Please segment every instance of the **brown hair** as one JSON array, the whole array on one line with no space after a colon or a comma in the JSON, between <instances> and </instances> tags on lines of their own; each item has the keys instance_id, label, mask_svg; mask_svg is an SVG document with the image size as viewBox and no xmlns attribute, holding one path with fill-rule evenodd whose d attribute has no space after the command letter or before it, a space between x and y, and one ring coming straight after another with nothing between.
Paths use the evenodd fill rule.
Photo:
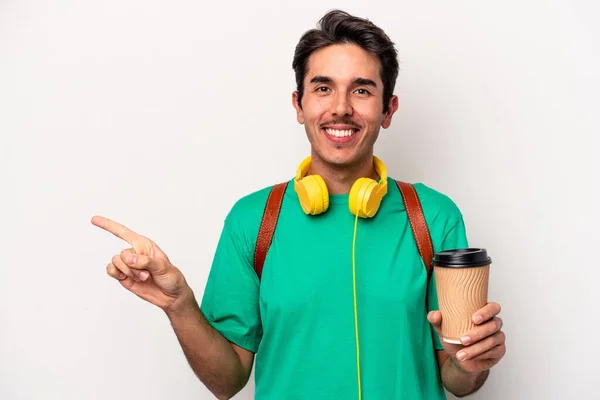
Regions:
<instances>
[{"instance_id":1,"label":"brown hair","mask_svg":"<svg viewBox=\"0 0 600 400\"><path fill-rule=\"evenodd\" d=\"M315 51L331 45L348 43L355 44L378 57L381 65L380 76L384 86L383 99L383 113L387 112L390 99L393 95L399 68L396 50L393 43L383 30L367 19L356 17L340 10L331 10L319 22L316 29L312 29L304 33L296 47L292 64L295 74L298 96L298 103L301 104L304 88L303 82L306 75L309 57Z\"/></svg>"}]
</instances>

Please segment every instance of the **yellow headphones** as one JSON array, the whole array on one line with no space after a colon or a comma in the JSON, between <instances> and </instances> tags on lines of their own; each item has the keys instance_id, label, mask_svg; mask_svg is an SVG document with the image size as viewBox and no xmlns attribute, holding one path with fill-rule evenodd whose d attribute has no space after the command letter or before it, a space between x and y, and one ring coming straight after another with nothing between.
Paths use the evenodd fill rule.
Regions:
<instances>
[{"instance_id":1,"label":"yellow headphones","mask_svg":"<svg viewBox=\"0 0 600 400\"><path fill-rule=\"evenodd\" d=\"M380 183L372 179L364 177L358 179L353 185L349 193L349 209L352 215L357 215L362 218L371 218L376 214L380 206L382 199L387 192L387 170L385 164L378 158L374 156L374 166L376 171L380 178ZM303 160L297 170L296 177L294 181L294 189L298 195L301 206L303 210L306 214L313 215L321 214L327 210L329 206L329 194L325 183L322 177L318 175L312 175L306 176L310 168L311 162L310 156Z\"/></svg>"},{"instance_id":2,"label":"yellow headphones","mask_svg":"<svg viewBox=\"0 0 600 400\"><path fill-rule=\"evenodd\" d=\"M371 218L377 213L383 198L387 192L387 170L385 164L378 158L374 156L374 168L380 178L380 182L364 177L357 179L349 193L349 210L355 216L354 233L352 247L352 265L354 300L354 311L356 343L358 390L358 399L362 400L362 395L360 365L360 352L358 327L356 283L356 268L355 251L358 217ZM325 183L322 177L318 175L307 175L311 164L311 157L309 156L299 165L294 182L294 188L299 197L299 201L304 212L310 215L316 215L325 212L329 206L329 194Z\"/></svg>"}]
</instances>

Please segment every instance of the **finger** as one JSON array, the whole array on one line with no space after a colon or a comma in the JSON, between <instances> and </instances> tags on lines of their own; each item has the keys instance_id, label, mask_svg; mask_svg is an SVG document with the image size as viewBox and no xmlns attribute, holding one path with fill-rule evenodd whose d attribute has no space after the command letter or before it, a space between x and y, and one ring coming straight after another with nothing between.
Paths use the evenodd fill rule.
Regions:
<instances>
[{"instance_id":1,"label":"finger","mask_svg":"<svg viewBox=\"0 0 600 400\"><path fill-rule=\"evenodd\" d=\"M151 258L144 254L140 254L133 248L123 250L120 254L120 256L123 262L131 268L140 270L145 269L150 269L152 260Z\"/></svg>"},{"instance_id":2,"label":"finger","mask_svg":"<svg viewBox=\"0 0 600 400\"><path fill-rule=\"evenodd\" d=\"M496 332L500 331L503 326L503 322L502 319L498 317L494 317L493 319L482 324L477 326L466 334L461 338L461 342L463 345L467 345L478 342L487 337L494 335Z\"/></svg>"},{"instance_id":3,"label":"finger","mask_svg":"<svg viewBox=\"0 0 600 400\"><path fill-rule=\"evenodd\" d=\"M112 262L107 265L107 274L113 278L120 280L127 278L127 276L122 272L121 272Z\"/></svg>"},{"instance_id":4,"label":"finger","mask_svg":"<svg viewBox=\"0 0 600 400\"><path fill-rule=\"evenodd\" d=\"M171 264L161 258L150 259L143 255L137 254L133 266L135 269L142 268L140 274L144 273L149 274L143 278L143 279L147 279L147 277L151 275L156 276L160 276L168 273L171 266Z\"/></svg>"},{"instance_id":5,"label":"finger","mask_svg":"<svg viewBox=\"0 0 600 400\"><path fill-rule=\"evenodd\" d=\"M123 250L120 254L120 258L123 263L131 269L134 275L138 277L141 281L145 281L150 275L145 269L150 269L153 267L150 265L151 261L148 257L144 255L136 254L135 250L131 248Z\"/></svg>"},{"instance_id":6,"label":"finger","mask_svg":"<svg viewBox=\"0 0 600 400\"><path fill-rule=\"evenodd\" d=\"M142 281L145 281L151 274L156 275L160 275L166 273L169 265L168 262L163 259L154 259L143 254L139 254L133 249L126 249L121 254L121 259L126 264L139 276Z\"/></svg>"},{"instance_id":7,"label":"finger","mask_svg":"<svg viewBox=\"0 0 600 400\"><path fill-rule=\"evenodd\" d=\"M133 246L135 241L139 239L140 235L132 231L128 228L121 224L104 217L100 216L94 216L91 221L93 225L97 226L107 231L124 240Z\"/></svg>"},{"instance_id":8,"label":"finger","mask_svg":"<svg viewBox=\"0 0 600 400\"><path fill-rule=\"evenodd\" d=\"M122 286L129 290L131 290L132 287L135 283L133 279L127 276L117 268L114 264L110 263L109 263L107 267L107 271L108 275L116 279L120 282Z\"/></svg>"},{"instance_id":9,"label":"finger","mask_svg":"<svg viewBox=\"0 0 600 400\"><path fill-rule=\"evenodd\" d=\"M501 309L500 305L494 302L493 303L489 303L485 306L476 312L473 316L473 320L475 324L480 324L491 319L500 313Z\"/></svg>"},{"instance_id":10,"label":"finger","mask_svg":"<svg viewBox=\"0 0 600 400\"><path fill-rule=\"evenodd\" d=\"M497 363L505 355L506 351L506 346L505 344L501 344L473 358L472 360L494 360L494 363Z\"/></svg>"},{"instance_id":11,"label":"finger","mask_svg":"<svg viewBox=\"0 0 600 400\"><path fill-rule=\"evenodd\" d=\"M441 327L442 319L442 315L440 311L432 311L428 313L427 317L429 322L435 327Z\"/></svg>"},{"instance_id":12,"label":"finger","mask_svg":"<svg viewBox=\"0 0 600 400\"><path fill-rule=\"evenodd\" d=\"M471 373L484 371L490 369L500 362L501 359L504 355L505 351L505 346L498 346L471 360L460 361L456 361L459 368L466 371Z\"/></svg>"},{"instance_id":13,"label":"finger","mask_svg":"<svg viewBox=\"0 0 600 400\"><path fill-rule=\"evenodd\" d=\"M138 278L139 272L136 274L125 264L119 255L114 255L111 261L114 266L120 271L128 277L133 279L138 282L140 281L140 278Z\"/></svg>"},{"instance_id":14,"label":"finger","mask_svg":"<svg viewBox=\"0 0 600 400\"><path fill-rule=\"evenodd\" d=\"M431 323L438 335L441 335L441 331L442 315L440 311L432 311L428 313L427 318L430 323Z\"/></svg>"},{"instance_id":15,"label":"finger","mask_svg":"<svg viewBox=\"0 0 600 400\"><path fill-rule=\"evenodd\" d=\"M456 358L461 361L469 360L474 358L496 347L504 344L505 340L505 336L503 332L499 332L470 346L464 348L456 353Z\"/></svg>"}]
</instances>

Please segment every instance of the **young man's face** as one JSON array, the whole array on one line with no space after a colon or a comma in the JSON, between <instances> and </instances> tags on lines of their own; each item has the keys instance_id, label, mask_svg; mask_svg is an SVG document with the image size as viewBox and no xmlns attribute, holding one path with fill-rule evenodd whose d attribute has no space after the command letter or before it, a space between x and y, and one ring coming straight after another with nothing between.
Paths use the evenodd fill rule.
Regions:
<instances>
[{"instance_id":1,"label":"young man's face","mask_svg":"<svg viewBox=\"0 0 600 400\"><path fill-rule=\"evenodd\" d=\"M324 162L333 166L345 166L359 163L372 155L374 145L381 127L385 128L389 127L393 113L397 110L397 97L393 96L389 104L389 110L383 115L383 84L380 77L380 63L376 56L372 55L358 46L351 44L341 44L326 47L315 52L310 56L306 76L304 80L304 92L300 109L297 93L293 93L293 102L296 109L298 122L305 125L305 129L313 151L313 157L318 157Z\"/></svg>"}]
</instances>

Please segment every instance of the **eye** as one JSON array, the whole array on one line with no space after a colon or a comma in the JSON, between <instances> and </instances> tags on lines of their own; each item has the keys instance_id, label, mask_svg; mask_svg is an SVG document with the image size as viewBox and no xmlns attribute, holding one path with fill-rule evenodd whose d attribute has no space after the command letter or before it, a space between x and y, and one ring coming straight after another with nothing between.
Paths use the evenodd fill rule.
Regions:
<instances>
[{"instance_id":1,"label":"eye","mask_svg":"<svg viewBox=\"0 0 600 400\"><path fill-rule=\"evenodd\" d=\"M367 90L363 88L359 89L358 90L357 88L356 93L363 96L365 96L372 94Z\"/></svg>"},{"instance_id":2,"label":"eye","mask_svg":"<svg viewBox=\"0 0 600 400\"><path fill-rule=\"evenodd\" d=\"M321 93L325 93L330 90L329 89L329 88L325 86L321 86L316 88L316 91Z\"/></svg>"}]
</instances>

